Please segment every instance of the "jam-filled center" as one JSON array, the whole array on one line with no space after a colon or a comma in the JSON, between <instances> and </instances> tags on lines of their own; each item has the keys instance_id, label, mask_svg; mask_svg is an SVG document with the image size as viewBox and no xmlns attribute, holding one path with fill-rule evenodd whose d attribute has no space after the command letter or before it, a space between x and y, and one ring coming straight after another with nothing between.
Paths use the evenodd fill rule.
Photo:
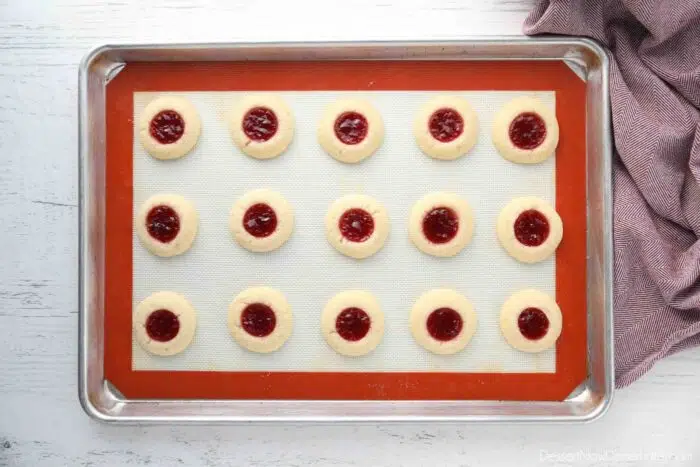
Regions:
<instances>
[{"instance_id":1,"label":"jam-filled center","mask_svg":"<svg viewBox=\"0 0 700 467\"><path fill-rule=\"evenodd\" d=\"M274 330L276 326L276 316L273 310L270 306L260 303L252 303L245 307L241 315L241 327L249 334L256 337L265 337L271 334Z\"/></svg>"},{"instance_id":2,"label":"jam-filled center","mask_svg":"<svg viewBox=\"0 0 700 467\"><path fill-rule=\"evenodd\" d=\"M176 314L169 310L165 309L158 309L149 314L145 324L145 328L148 335L151 339L160 342L168 342L176 337L180 328L180 323Z\"/></svg>"},{"instance_id":3,"label":"jam-filled center","mask_svg":"<svg viewBox=\"0 0 700 467\"><path fill-rule=\"evenodd\" d=\"M363 242L370 238L375 228L373 216L368 212L359 208L354 208L345 211L339 220L339 229L344 238L352 242Z\"/></svg>"},{"instance_id":4,"label":"jam-filled center","mask_svg":"<svg viewBox=\"0 0 700 467\"><path fill-rule=\"evenodd\" d=\"M334 125L334 131L337 138L343 143L349 145L353 145L358 144L366 138L368 132L369 126L368 122L365 116L355 111L347 111L338 116Z\"/></svg>"},{"instance_id":5,"label":"jam-filled center","mask_svg":"<svg viewBox=\"0 0 700 467\"><path fill-rule=\"evenodd\" d=\"M427 318L426 326L429 333L434 339L441 341L449 341L457 337L460 333L463 327L463 321L461 315L454 309L446 307L442 307L433 311Z\"/></svg>"},{"instance_id":6,"label":"jam-filled center","mask_svg":"<svg viewBox=\"0 0 700 467\"><path fill-rule=\"evenodd\" d=\"M459 220L456 212L451 208L443 206L439 206L433 208L424 215L422 226L424 235L431 243L442 244L451 241L457 234L459 227Z\"/></svg>"},{"instance_id":7,"label":"jam-filled center","mask_svg":"<svg viewBox=\"0 0 700 467\"><path fill-rule=\"evenodd\" d=\"M371 324L371 320L368 314L362 309L355 307L351 307L343 310L337 315L335 326L338 333L342 338L348 341L357 341L365 337L369 331Z\"/></svg>"},{"instance_id":8,"label":"jam-filled center","mask_svg":"<svg viewBox=\"0 0 700 467\"><path fill-rule=\"evenodd\" d=\"M168 243L177 237L180 230L180 219L177 213L172 207L164 205L159 205L150 209L146 217L146 227L150 236L161 242Z\"/></svg>"},{"instance_id":9,"label":"jam-filled center","mask_svg":"<svg viewBox=\"0 0 700 467\"><path fill-rule=\"evenodd\" d=\"M534 247L541 245L547 240L550 232L550 226L547 217L539 211L534 209L530 209L522 212L516 219L514 223L514 233L517 240L524 245Z\"/></svg>"},{"instance_id":10,"label":"jam-filled center","mask_svg":"<svg viewBox=\"0 0 700 467\"><path fill-rule=\"evenodd\" d=\"M242 121L242 128L247 137L256 142L264 142L270 140L276 133L279 127L277 116L271 109L264 107L254 107L245 114Z\"/></svg>"},{"instance_id":11,"label":"jam-filled center","mask_svg":"<svg viewBox=\"0 0 700 467\"><path fill-rule=\"evenodd\" d=\"M531 150L536 148L541 145L545 138L547 133L545 121L538 114L531 112L526 112L518 115L513 119L509 127L509 136L512 143L518 148L526 150Z\"/></svg>"},{"instance_id":12,"label":"jam-filled center","mask_svg":"<svg viewBox=\"0 0 700 467\"><path fill-rule=\"evenodd\" d=\"M277 226L277 217L273 208L267 204L263 203L258 203L249 207L244 214L242 222L244 229L251 235L257 238L262 238L267 237L275 231Z\"/></svg>"},{"instance_id":13,"label":"jam-filled center","mask_svg":"<svg viewBox=\"0 0 700 467\"><path fill-rule=\"evenodd\" d=\"M446 143L454 140L462 134L464 129L464 120L460 113L453 109L449 108L442 108L435 111L430 117L428 124L431 135L440 142Z\"/></svg>"},{"instance_id":14,"label":"jam-filled center","mask_svg":"<svg viewBox=\"0 0 700 467\"><path fill-rule=\"evenodd\" d=\"M545 312L538 308L530 307L523 310L518 317L518 326L521 333L524 337L530 340L539 340L545 336L549 328L549 320Z\"/></svg>"},{"instance_id":15,"label":"jam-filled center","mask_svg":"<svg viewBox=\"0 0 700 467\"><path fill-rule=\"evenodd\" d=\"M185 127L185 121L179 113L173 110L162 110L151 119L149 127L150 135L161 144L170 144L174 143L180 139L184 133Z\"/></svg>"}]
</instances>

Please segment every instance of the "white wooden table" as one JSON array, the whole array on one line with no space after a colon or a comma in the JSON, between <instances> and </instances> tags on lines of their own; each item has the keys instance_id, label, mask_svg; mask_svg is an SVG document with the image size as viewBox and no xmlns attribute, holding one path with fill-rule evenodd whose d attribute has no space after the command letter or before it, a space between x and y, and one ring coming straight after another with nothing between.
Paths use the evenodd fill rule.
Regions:
<instances>
[{"instance_id":1,"label":"white wooden table","mask_svg":"<svg viewBox=\"0 0 700 467\"><path fill-rule=\"evenodd\" d=\"M580 466L607 465L650 466L700 466L700 350L689 351L665 360L630 388L619 392L609 413L601 422L579 426L495 425L410 425L123 427L101 425L86 418L77 400L77 66L86 49L99 43L127 41L288 40L462 38L477 35L520 34L520 26L533 0L353 0L347 3L330 0L228 0L218 4L183 0L96 2L88 0L0 2L0 466L78 466L161 465L165 466L346 465L439 466L526 465Z\"/></svg>"}]
</instances>

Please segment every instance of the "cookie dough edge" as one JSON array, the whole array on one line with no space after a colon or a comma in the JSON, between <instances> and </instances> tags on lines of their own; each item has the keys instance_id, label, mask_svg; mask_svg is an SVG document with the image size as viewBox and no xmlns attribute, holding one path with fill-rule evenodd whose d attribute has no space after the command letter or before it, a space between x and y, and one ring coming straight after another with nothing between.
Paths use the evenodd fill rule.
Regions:
<instances>
[{"instance_id":1,"label":"cookie dough edge","mask_svg":"<svg viewBox=\"0 0 700 467\"><path fill-rule=\"evenodd\" d=\"M478 323L478 319L472 303L463 295L453 289L432 289L421 295L414 304L409 315L409 322L411 333L417 343L426 350L437 355L453 355L463 350L469 343L475 334ZM434 310L441 307L449 307L458 312L463 321L462 332L454 340L443 342L434 339L428 332L425 324L428 317Z\"/></svg>"},{"instance_id":2,"label":"cookie dough edge","mask_svg":"<svg viewBox=\"0 0 700 467\"><path fill-rule=\"evenodd\" d=\"M352 357L364 356L374 351L383 339L385 326L384 314L379 303L374 295L364 290L349 290L338 293L330 299L324 307L321 317L321 328L323 336L330 347L340 355ZM335 322L339 313L344 309L352 306L356 306L364 310L370 318L371 322L369 333L362 339L355 342L349 342L338 336L335 330Z\"/></svg>"},{"instance_id":3,"label":"cookie dough edge","mask_svg":"<svg viewBox=\"0 0 700 467\"><path fill-rule=\"evenodd\" d=\"M138 129L139 139L145 151L153 157L160 160L169 160L181 158L190 153L195 147L199 139L202 125L200 116L196 108L187 98L173 95L163 95L155 98L148 103L141 113L138 120L139 124ZM170 144L163 144L154 139L150 134L150 123L153 117L163 110L173 110L180 114L185 123L185 130L180 139Z\"/></svg>"},{"instance_id":4,"label":"cookie dough edge","mask_svg":"<svg viewBox=\"0 0 700 467\"><path fill-rule=\"evenodd\" d=\"M563 328L563 318L560 307L550 295L535 289L522 289L509 296L502 306L499 321L501 332L507 343L515 349L527 353L540 353L554 347L560 336ZM542 339L534 341L529 340L522 335L517 324L517 320L520 313L529 306L534 306L543 310L550 322L550 327L546 335Z\"/></svg>"},{"instance_id":5,"label":"cookie dough edge","mask_svg":"<svg viewBox=\"0 0 700 467\"><path fill-rule=\"evenodd\" d=\"M330 205L325 218L325 224L326 238L333 248L342 254L355 259L364 259L374 255L384 247L390 231L390 224L388 214L385 206L374 198L367 195L354 194L341 197L336 200ZM360 208L372 214L375 225L374 231L369 239L364 242L356 242L344 241L338 227L339 220L345 211L354 208Z\"/></svg>"},{"instance_id":6,"label":"cookie dough edge","mask_svg":"<svg viewBox=\"0 0 700 467\"><path fill-rule=\"evenodd\" d=\"M243 98L236 104L230 118L229 129L232 139L237 148L250 157L261 160L273 159L283 154L287 149L293 140L296 125L293 113L286 101L276 94L254 94ZM277 133L269 140L264 142L256 142L247 137L241 127L243 117L253 107L266 107L274 112L278 121Z\"/></svg>"},{"instance_id":7,"label":"cookie dough edge","mask_svg":"<svg viewBox=\"0 0 700 467\"><path fill-rule=\"evenodd\" d=\"M543 103L540 99L529 96L520 96L506 103L495 115L492 127L492 142L501 156L505 159L514 163L525 164L539 164L555 154L559 139L559 127L555 112ZM518 148L510 142L509 131L510 123L518 114L529 111L534 112L541 116L545 123L547 131L547 135L541 145L531 151Z\"/></svg>"},{"instance_id":8,"label":"cookie dough edge","mask_svg":"<svg viewBox=\"0 0 700 467\"><path fill-rule=\"evenodd\" d=\"M471 242L474 232L474 218L472 208L466 200L455 194L444 192L431 192L415 202L409 215L409 237L413 244L422 252L435 257L452 257L457 255ZM460 226L466 224L465 228L459 228L456 236L449 242L441 244L432 244L423 234L422 222L425 215L428 211L437 206L446 206L454 210L458 215Z\"/></svg>"},{"instance_id":9,"label":"cookie dough edge","mask_svg":"<svg viewBox=\"0 0 700 467\"><path fill-rule=\"evenodd\" d=\"M478 116L468 101L460 96L441 95L430 100L422 106L414 120L413 130L416 143L423 153L435 159L448 161L458 159L469 154L478 141L479 129ZM462 134L454 140L444 143L437 140L431 135L428 126L429 120L433 113L441 108L452 108L460 113L464 121L464 129Z\"/></svg>"},{"instance_id":10,"label":"cookie dough edge","mask_svg":"<svg viewBox=\"0 0 700 467\"><path fill-rule=\"evenodd\" d=\"M319 143L326 153L340 162L351 164L358 163L371 156L377 151L383 142L385 129L383 120L379 111L368 101L360 99L341 99L330 104L324 112L320 120L317 134ZM364 115L368 122L368 133L364 140L356 145L348 145L341 143L335 135L334 127L335 121L339 115L349 111L355 111Z\"/></svg>"},{"instance_id":11,"label":"cookie dough edge","mask_svg":"<svg viewBox=\"0 0 700 467\"><path fill-rule=\"evenodd\" d=\"M151 196L142 203L135 218L135 231L142 245L152 254L162 257L170 257L180 255L186 252L191 248L198 233L199 215L194 205L188 200L180 195L168 193L160 193ZM169 206L176 211L180 220L180 230L178 234L171 242L165 243L155 240L148 232L145 225L148 212L154 207L161 205Z\"/></svg>"},{"instance_id":12,"label":"cookie dough edge","mask_svg":"<svg viewBox=\"0 0 700 467\"><path fill-rule=\"evenodd\" d=\"M229 216L229 229L236 243L247 250L256 253L265 253L279 249L290 239L294 229L294 210L291 204L278 192L267 189L255 189L247 192L234 203ZM242 225L243 216L249 207L258 203L268 204L274 210L277 217L277 230L267 237L259 238L249 234Z\"/></svg>"},{"instance_id":13,"label":"cookie dough edge","mask_svg":"<svg viewBox=\"0 0 700 467\"><path fill-rule=\"evenodd\" d=\"M292 334L293 326L293 316L291 308L285 296L278 290L270 287L263 286L248 288L239 293L230 304L228 310L227 324L231 335L236 343L248 351L265 354L275 352L283 346ZM262 303L272 308L276 317L276 326L271 334L262 338L250 335L240 327L240 316L245 307L252 303Z\"/></svg>"},{"instance_id":14,"label":"cookie dough edge","mask_svg":"<svg viewBox=\"0 0 700 467\"><path fill-rule=\"evenodd\" d=\"M160 291L152 294L138 303L132 316L132 324L136 341L142 349L153 355L162 356L171 356L180 353L190 346L196 332L197 314L191 303L183 295L170 291ZM160 342L152 340L147 334L144 325L150 313L162 308L167 309L177 315L180 323L180 328L176 337L169 342Z\"/></svg>"}]
</instances>

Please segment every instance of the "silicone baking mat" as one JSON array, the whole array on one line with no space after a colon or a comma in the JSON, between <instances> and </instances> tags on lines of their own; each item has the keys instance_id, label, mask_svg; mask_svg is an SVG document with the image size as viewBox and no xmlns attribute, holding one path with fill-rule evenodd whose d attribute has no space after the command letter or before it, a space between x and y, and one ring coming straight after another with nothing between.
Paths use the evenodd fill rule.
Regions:
<instances>
[{"instance_id":1,"label":"silicone baking mat","mask_svg":"<svg viewBox=\"0 0 700 467\"><path fill-rule=\"evenodd\" d=\"M130 264L122 279L130 284L129 303L116 325L123 329L123 315L129 316L128 329L119 337L115 328L107 327L107 357L113 338L124 362L114 374L107 358L106 377L130 397L307 398L453 398L560 399L585 377L585 163L583 83L562 63L536 63L522 75L518 86L503 89L469 77L481 64L471 62L429 63L388 62L382 73L366 74L378 63L297 63L286 69L278 64L260 63L219 65L129 64L108 87L108 143L114 132L110 110L114 88L128 79L116 103L119 113L128 116L128 161L117 167L129 172L129 184L119 179L111 188L112 144L108 144L108 227L114 219L110 198L116 190L129 197L129 214L115 230L131 238L120 237L124 257L131 251ZM522 94L534 95L557 110L562 136L556 158L534 166L517 165L500 158L490 140L492 115L507 101ZM254 161L233 146L227 127L227 115L235 101L252 90L275 90L290 104L296 119L295 139L285 155L270 161ZM495 236L495 221L500 209L515 196L537 195L555 204L564 221L564 240L555 258L535 265L522 265L504 253ZM415 343L408 329L408 312L419 294L436 287L451 287L463 293L474 303L479 319L477 333L464 351L452 356L431 355ZM270 285L285 293L294 313L294 332L280 351L266 356L245 351L232 340L226 325L227 305L240 290L254 285ZM430 191L452 191L465 197L475 210L475 236L470 245L455 258L433 258L418 251L407 238L407 221L411 205ZM343 165L326 155L316 142L316 128L325 105L342 96L369 99L381 112L387 129L384 144L374 156L359 165ZM418 150L412 132L412 119L422 104L435 94L449 91L469 99L480 118L479 142L468 156L452 162L431 160ZM320 334L320 312L331 295L351 288L374 292L382 305L386 321L385 339L373 353L357 359L338 355L329 348ZM184 353L168 358L152 356L131 341L131 308L146 296L161 289L183 293L198 310L198 330L192 345ZM158 161L147 155L134 135L137 116L153 96L171 91L190 99L201 114L203 131L195 151L178 161ZM374 257L359 261L342 256L327 244L323 227L324 214L332 201L349 193L369 194L386 204L392 231L385 247ZM266 254L253 254L237 246L228 231L228 213L234 201L249 189L270 188L282 193L296 209L296 227L291 239L281 250ZM148 254L131 230L132 217L142 201L158 191L182 194L194 203L200 214L200 232L190 252L174 258L161 258ZM557 296L566 325L556 350L527 355L510 348L502 338L498 325L500 306L512 292L529 286ZM507 388L508 379L552 380L540 396ZM201 374L230 377L231 388L195 384ZM190 88L200 76L202 81L196 91L162 78L178 71L187 74ZM315 79L299 87L287 79L297 74L299 78L316 69ZM464 79L458 88L439 84L442 79L456 74ZM345 379L362 389L358 391L336 390ZM474 383L494 388L472 396ZM225 81L216 83L206 78L226 72ZM126 159L126 145L122 140L116 157ZM333 384L313 385L314 378L333 379ZM508 65L500 63L487 68L492 75ZM185 381L186 390L173 388L175 378ZM423 81L400 72L424 72ZM449 380L448 390L434 383ZM107 326L113 306L108 301ZM534 84L531 77L549 78ZM107 244L114 239L109 227ZM149 380L161 380L155 387Z\"/></svg>"},{"instance_id":2,"label":"silicone baking mat","mask_svg":"<svg viewBox=\"0 0 700 467\"><path fill-rule=\"evenodd\" d=\"M516 351L502 338L499 326L500 305L516 290L532 287L553 295L555 291L554 258L532 265L522 264L508 256L495 237L495 225L499 210L514 197L527 195L540 197L555 205L555 158L536 165L513 164L499 156L489 138L493 114L512 98L524 94L533 95L554 108L554 92L489 91L453 93L469 99L480 118L480 139L470 155L451 162L433 160L419 151L412 133L412 121L419 108L435 93L375 91L371 92L278 92L290 106L297 121L294 141L283 156L267 161L254 160L233 147L226 114L247 92L178 93L190 100L201 113L203 132L195 151L178 160L165 162L149 157L136 137L133 148L134 216L144 200L156 193L178 193L193 202L201 216L197 242L185 255L164 259L151 254L133 236L133 307L156 290L174 290L186 296L199 312L196 339L184 353L166 358L149 354L134 341L132 367L139 370L295 371L375 371L554 372L555 349L535 355ZM469 297L478 313L479 326L467 350L454 355L433 355L415 343L409 331L408 313L417 297L430 288L454 288ZM254 285L272 286L285 294L294 314L294 332L285 345L275 354L258 354L244 350L231 337L227 325L227 306L239 291ZM432 190L453 192L471 202L475 218L475 234L469 246L455 258L436 258L419 252L408 239L408 217L413 203ZM330 349L320 333L320 314L326 302L337 292L350 289L371 290L384 309L386 332L377 350L361 358L347 358ZM326 155L317 141L316 128L326 106L339 98L361 98L370 101L384 117L386 137L380 150L362 164L343 164ZM387 209L392 228L386 246L375 256L360 261L340 255L326 241L324 217L331 202L347 194L367 194L381 201ZM235 244L228 228L229 212L236 199L256 188L270 188L283 194L296 210L294 235L282 249L266 254L251 253ZM142 109L160 93L134 93L134 133Z\"/></svg>"}]
</instances>

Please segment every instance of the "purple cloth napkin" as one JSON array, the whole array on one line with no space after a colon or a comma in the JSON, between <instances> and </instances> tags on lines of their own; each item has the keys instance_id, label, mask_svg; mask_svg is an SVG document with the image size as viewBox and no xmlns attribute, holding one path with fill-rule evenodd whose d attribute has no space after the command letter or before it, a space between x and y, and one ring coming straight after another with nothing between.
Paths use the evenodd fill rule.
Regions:
<instances>
[{"instance_id":1,"label":"purple cloth napkin","mask_svg":"<svg viewBox=\"0 0 700 467\"><path fill-rule=\"evenodd\" d=\"M611 51L610 88L615 147L614 168L614 300L616 387L624 387L638 378L664 356L700 343L700 168L700 0L542 0L532 11L524 25L525 34L552 33L592 37L602 43Z\"/></svg>"}]
</instances>

